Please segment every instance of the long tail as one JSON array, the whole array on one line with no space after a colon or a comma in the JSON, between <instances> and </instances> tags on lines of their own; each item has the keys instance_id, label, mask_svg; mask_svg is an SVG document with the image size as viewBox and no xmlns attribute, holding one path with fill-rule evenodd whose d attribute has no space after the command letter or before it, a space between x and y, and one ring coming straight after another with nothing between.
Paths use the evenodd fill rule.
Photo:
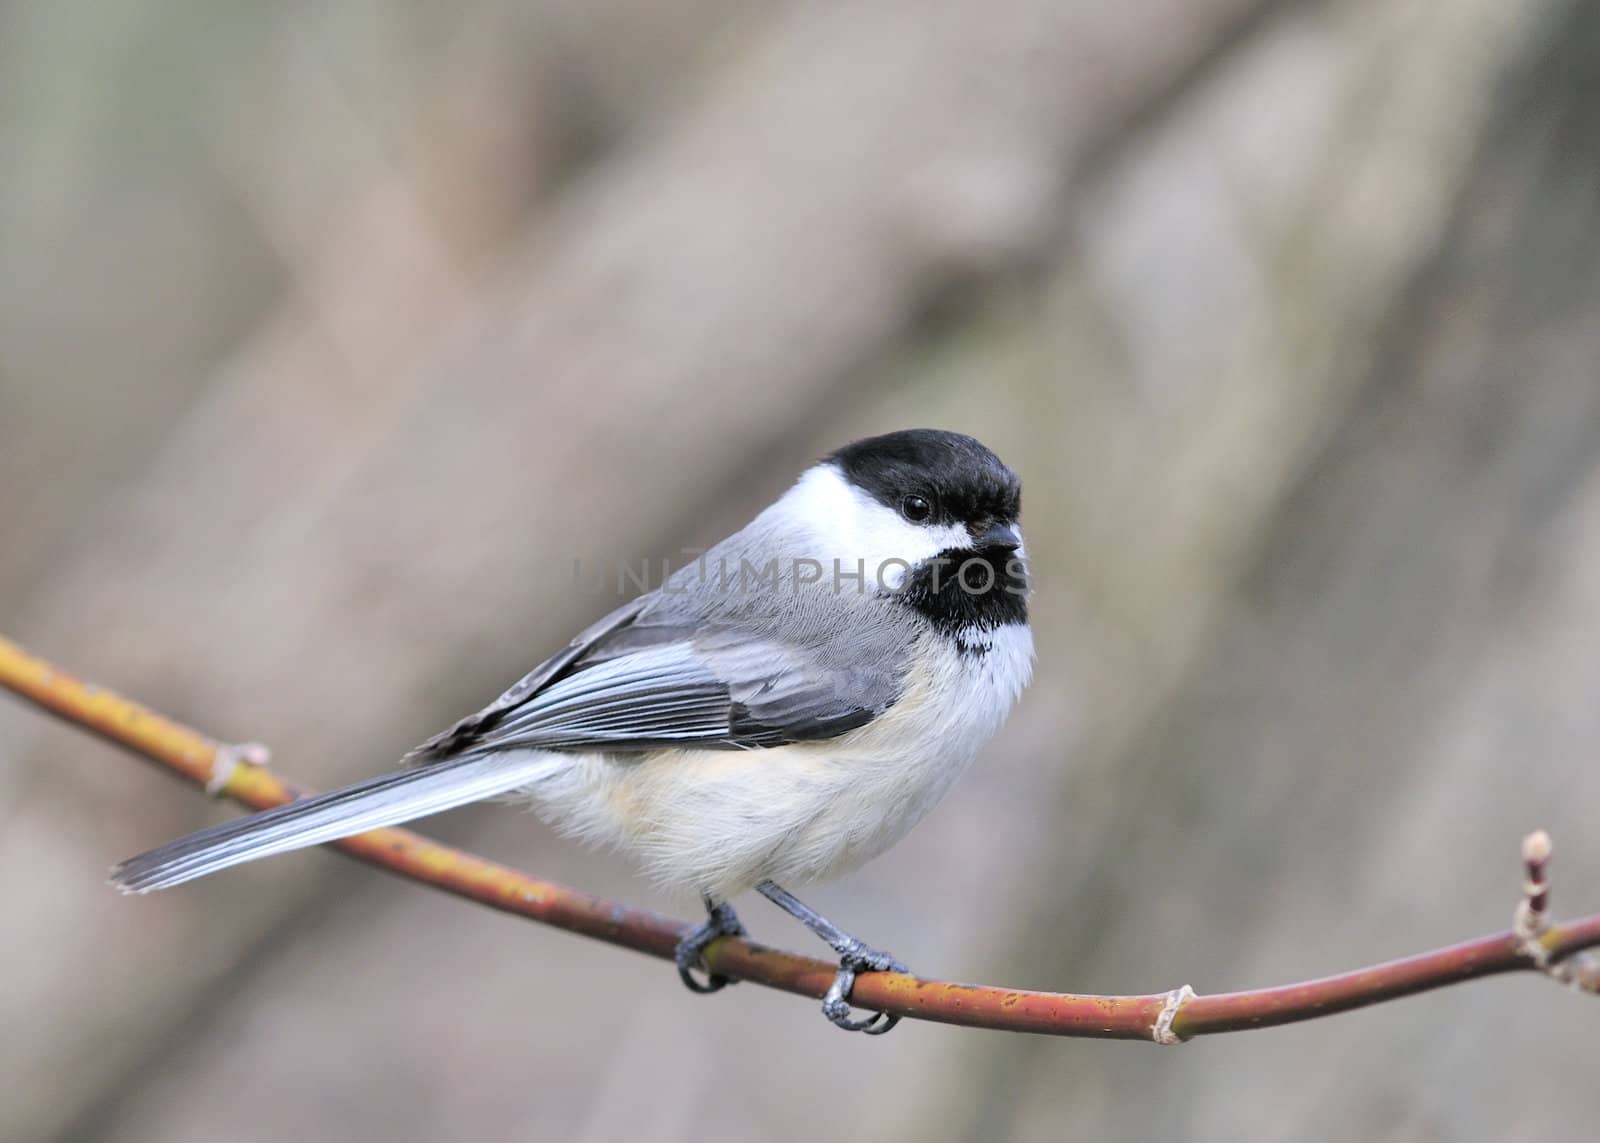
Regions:
<instances>
[{"instance_id":1,"label":"long tail","mask_svg":"<svg viewBox=\"0 0 1600 1143\"><path fill-rule=\"evenodd\" d=\"M111 883L124 892L141 893L167 888L250 861L409 821L501 794L537 780L564 766L564 758L550 754L510 753L472 756L390 773L202 830L120 863L111 870Z\"/></svg>"}]
</instances>

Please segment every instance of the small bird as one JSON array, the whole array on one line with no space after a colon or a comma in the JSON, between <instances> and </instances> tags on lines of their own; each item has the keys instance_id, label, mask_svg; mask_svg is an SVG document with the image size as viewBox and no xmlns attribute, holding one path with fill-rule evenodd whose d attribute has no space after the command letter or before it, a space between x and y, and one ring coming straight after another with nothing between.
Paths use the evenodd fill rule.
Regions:
<instances>
[{"instance_id":1,"label":"small bird","mask_svg":"<svg viewBox=\"0 0 1600 1143\"><path fill-rule=\"evenodd\" d=\"M855 868L894 845L932 808L1002 722L1031 677L1033 646L1027 615L1029 583L1019 525L1020 481L990 450L968 435L919 428L858 440L824 457L747 526L584 631L485 708L415 748L396 771L203 830L121 863L112 872L112 884L133 894L167 888L235 865L498 797L527 803L558 832L630 854L658 884L699 894L708 918L679 942L675 957L682 982L696 992L716 992L730 981L705 969L702 954L717 937L745 932L729 900L753 887L829 943L840 962L822 1012L841 1029L882 1034L899 1020L881 1012L854 1017L848 999L858 973L906 970L898 961L850 936L780 886L824 880Z\"/></svg>"}]
</instances>

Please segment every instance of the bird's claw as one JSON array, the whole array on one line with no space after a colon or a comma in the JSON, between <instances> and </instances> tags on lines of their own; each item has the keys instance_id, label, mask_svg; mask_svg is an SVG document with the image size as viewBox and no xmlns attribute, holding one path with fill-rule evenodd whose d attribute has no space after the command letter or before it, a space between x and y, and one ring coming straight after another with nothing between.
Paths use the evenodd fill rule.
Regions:
<instances>
[{"instance_id":1,"label":"bird's claw","mask_svg":"<svg viewBox=\"0 0 1600 1143\"><path fill-rule=\"evenodd\" d=\"M839 950L841 957L839 968L823 1000L822 1011L827 1019L842 1030L877 1035L885 1034L899 1023L901 1016L875 1011L863 1019L852 1018L849 998L858 974L865 972L888 972L909 973L909 969L888 954L870 948L853 938L847 945Z\"/></svg>"},{"instance_id":2,"label":"bird's claw","mask_svg":"<svg viewBox=\"0 0 1600 1143\"><path fill-rule=\"evenodd\" d=\"M707 971L704 980L697 978L694 969L706 969L702 957L706 948L722 936L742 936L746 931L732 908L725 904L720 904L708 909L708 920L684 936L676 945L674 957L680 978L690 991L700 994L715 993L735 981L724 975Z\"/></svg>"}]
</instances>

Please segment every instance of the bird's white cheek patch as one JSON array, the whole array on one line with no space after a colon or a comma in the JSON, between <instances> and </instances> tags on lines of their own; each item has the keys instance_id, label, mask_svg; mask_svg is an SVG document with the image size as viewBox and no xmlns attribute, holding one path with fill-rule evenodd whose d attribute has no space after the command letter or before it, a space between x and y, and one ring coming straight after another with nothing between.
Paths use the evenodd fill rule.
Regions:
<instances>
[{"instance_id":1,"label":"bird's white cheek patch","mask_svg":"<svg viewBox=\"0 0 1600 1143\"><path fill-rule=\"evenodd\" d=\"M918 525L905 520L896 510L872 500L852 487L833 465L822 465L808 471L773 508L815 537L822 550L813 554L832 575L836 560L839 571L849 576L862 573L866 589L879 586L894 590L903 584L909 568L935 557L942 551L970 547L970 536L963 525Z\"/></svg>"},{"instance_id":2,"label":"bird's white cheek patch","mask_svg":"<svg viewBox=\"0 0 1600 1143\"><path fill-rule=\"evenodd\" d=\"M899 513L874 501L857 511L855 541L872 569L886 562L885 575L894 574L903 578L906 564L913 566L937 557L940 552L971 547L971 539L967 529L960 525L917 525L905 520Z\"/></svg>"}]
</instances>

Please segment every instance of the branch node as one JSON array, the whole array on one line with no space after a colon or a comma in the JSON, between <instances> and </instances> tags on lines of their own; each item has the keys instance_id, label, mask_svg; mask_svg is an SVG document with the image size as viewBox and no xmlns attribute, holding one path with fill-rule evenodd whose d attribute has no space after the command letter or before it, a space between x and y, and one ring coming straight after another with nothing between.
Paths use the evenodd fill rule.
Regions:
<instances>
[{"instance_id":1,"label":"branch node","mask_svg":"<svg viewBox=\"0 0 1600 1143\"><path fill-rule=\"evenodd\" d=\"M1165 1004L1152 1029L1152 1039L1155 1043L1165 1045L1177 1045L1186 1041L1173 1030L1173 1022L1184 1004L1197 995L1190 985L1186 984L1167 993Z\"/></svg>"},{"instance_id":2,"label":"branch node","mask_svg":"<svg viewBox=\"0 0 1600 1143\"><path fill-rule=\"evenodd\" d=\"M226 795L228 785L240 764L264 766L270 762L270 749L259 741L239 744L220 744L212 760L211 775L203 787L207 795L214 798L220 798Z\"/></svg>"},{"instance_id":3,"label":"branch node","mask_svg":"<svg viewBox=\"0 0 1600 1143\"><path fill-rule=\"evenodd\" d=\"M1513 926L1518 952L1552 980L1578 991L1600 994L1600 962L1590 953L1581 953L1556 961L1542 939L1549 928L1549 891L1548 868L1553 844L1546 830L1538 830L1526 836L1522 844L1522 857L1524 865L1523 898L1516 909Z\"/></svg>"}]
</instances>

